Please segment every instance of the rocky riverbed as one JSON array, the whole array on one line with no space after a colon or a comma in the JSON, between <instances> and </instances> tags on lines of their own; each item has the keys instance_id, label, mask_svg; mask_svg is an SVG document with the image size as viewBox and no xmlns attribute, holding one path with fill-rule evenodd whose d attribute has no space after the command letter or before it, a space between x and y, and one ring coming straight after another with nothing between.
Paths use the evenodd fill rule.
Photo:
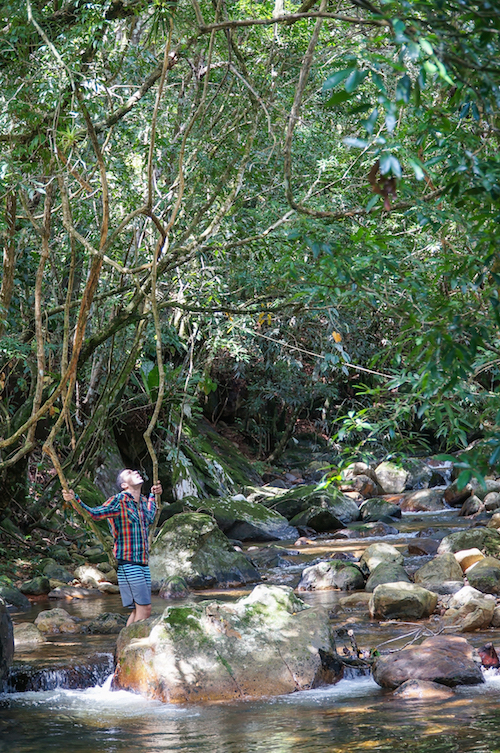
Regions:
<instances>
[{"instance_id":1,"label":"rocky riverbed","mask_svg":"<svg viewBox=\"0 0 500 753\"><path fill-rule=\"evenodd\" d=\"M33 689L47 681L48 674L67 687L91 685L113 666L115 688L128 688L167 702L245 699L278 695L337 682L340 678L370 673L382 686L408 696L429 695L464 684L482 682L481 663L495 668L500 622L500 534L500 480L488 479L484 487L474 482L463 490L450 482L451 468L423 462L411 471L386 463L375 468L354 463L339 486L307 485L287 478L287 484L248 488L244 494L210 500L187 499L166 509L151 559L155 595L153 615L147 622L122 630L125 617L117 599L116 575L98 546L84 548L65 540L27 581L2 583L2 661L4 680L11 690ZM12 634L16 649L12 662Z\"/></svg>"}]
</instances>

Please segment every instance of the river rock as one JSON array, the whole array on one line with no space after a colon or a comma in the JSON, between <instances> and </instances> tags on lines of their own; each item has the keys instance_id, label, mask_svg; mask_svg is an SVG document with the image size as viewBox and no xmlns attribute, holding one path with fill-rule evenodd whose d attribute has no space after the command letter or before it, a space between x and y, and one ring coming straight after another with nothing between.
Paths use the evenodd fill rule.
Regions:
<instances>
[{"instance_id":1,"label":"river rock","mask_svg":"<svg viewBox=\"0 0 500 753\"><path fill-rule=\"evenodd\" d=\"M269 697L311 688L340 679L341 666L336 655L332 631L326 609L306 606L288 587L259 585L248 595L233 603L215 601L167 607L160 617L130 625L121 632L117 645L117 665L113 687L134 691L168 703L185 703Z\"/></svg>"},{"instance_id":2,"label":"river rock","mask_svg":"<svg viewBox=\"0 0 500 753\"><path fill-rule=\"evenodd\" d=\"M444 581L462 581L463 577L462 568L452 553L446 553L436 557L425 564L414 573L414 582L420 584L433 591L433 585L442 583Z\"/></svg>"},{"instance_id":3,"label":"river rock","mask_svg":"<svg viewBox=\"0 0 500 753\"><path fill-rule=\"evenodd\" d=\"M125 627L127 620L127 616L117 613L104 612L91 621L86 627L86 632L93 634L101 634L106 635L113 634L117 634Z\"/></svg>"},{"instance_id":4,"label":"river rock","mask_svg":"<svg viewBox=\"0 0 500 753\"><path fill-rule=\"evenodd\" d=\"M207 515L196 513L183 513L174 516L165 522L152 547L150 558L150 567L152 579L160 583L170 576L179 576L184 578L189 588L210 588L216 586L235 586L254 581L260 580L260 574L253 564L240 552L235 551L234 547L218 527L214 520Z\"/></svg>"},{"instance_id":5,"label":"river rock","mask_svg":"<svg viewBox=\"0 0 500 753\"><path fill-rule=\"evenodd\" d=\"M14 625L14 644L16 651L25 648L30 648L46 642L46 639L40 630L32 623L21 623Z\"/></svg>"},{"instance_id":6,"label":"river rock","mask_svg":"<svg viewBox=\"0 0 500 753\"><path fill-rule=\"evenodd\" d=\"M381 620L396 619L420 619L430 616L433 612L437 604L437 594L415 584L406 582L385 583L376 587L372 594L369 604L370 614L373 618Z\"/></svg>"},{"instance_id":7,"label":"river rock","mask_svg":"<svg viewBox=\"0 0 500 753\"><path fill-rule=\"evenodd\" d=\"M364 577L359 568L351 563L344 561L333 559L328 561L324 561L311 566L304 569L298 587L298 591L311 591L335 589L344 591L359 590L364 588L365 581Z\"/></svg>"},{"instance_id":8,"label":"river rock","mask_svg":"<svg viewBox=\"0 0 500 753\"><path fill-rule=\"evenodd\" d=\"M418 646L411 646L386 656L381 656L376 659L373 666L373 678L381 687L395 689L410 679L434 682L450 687L483 683L484 679L479 665L474 662L472 646L463 638L459 636L436 636L425 640Z\"/></svg>"},{"instance_id":9,"label":"river rock","mask_svg":"<svg viewBox=\"0 0 500 753\"><path fill-rule=\"evenodd\" d=\"M461 632L469 632L480 629L485 629L489 627L495 610L495 600L491 597L487 597L481 592L470 586L464 586L462 589L452 596L449 602L448 608L443 616L443 622L447 625L452 625Z\"/></svg>"},{"instance_id":10,"label":"river rock","mask_svg":"<svg viewBox=\"0 0 500 753\"><path fill-rule=\"evenodd\" d=\"M0 685L7 675L9 668L12 663L14 652L14 648L13 627L12 622L4 601L0 597Z\"/></svg>"},{"instance_id":11,"label":"river rock","mask_svg":"<svg viewBox=\"0 0 500 753\"><path fill-rule=\"evenodd\" d=\"M476 548L471 548L473 549L459 551L454 554L455 558L459 564L463 572L464 572L470 567L477 562L485 558L480 550Z\"/></svg>"},{"instance_id":12,"label":"river rock","mask_svg":"<svg viewBox=\"0 0 500 753\"><path fill-rule=\"evenodd\" d=\"M375 475L378 483L385 493L396 493L404 491L409 474L407 470L389 461L384 461L375 468Z\"/></svg>"},{"instance_id":13,"label":"river rock","mask_svg":"<svg viewBox=\"0 0 500 753\"><path fill-rule=\"evenodd\" d=\"M160 598L167 599L183 599L188 597L190 592L186 582L183 577L173 576L164 580L160 585L159 594Z\"/></svg>"},{"instance_id":14,"label":"river rock","mask_svg":"<svg viewBox=\"0 0 500 753\"><path fill-rule=\"evenodd\" d=\"M486 511L490 512L495 510L500 507L500 492L488 492L484 498L484 503Z\"/></svg>"},{"instance_id":15,"label":"river rock","mask_svg":"<svg viewBox=\"0 0 500 753\"><path fill-rule=\"evenodd\" d=\"M410 583L410 579L404 567L400 564L392 561L393 562L383 562L376 566L371 572L365 586L365 590L368 592L373 592L378 585L389 583L406 582Z\"/></svg>"},{"instance_id":16,"label":"river rock","mask_svg":"<svg viewBox=\"0 0 500 753\"><path fill-rule=\"evenodd\" d=\"M482 482L475 478L472 478L469 484L474 494L482 500L484 500L489 493L500 493L500 479L494 478L485 478Z\"/></svg>"},{"instance_id":17,"label":"river rock","mask_svg":"<svg viewBox=\"0 0 500 753\"><path fill-rule=\"evenodd\" d=\"M477 495L472 495L464 501L460 510L459 516L463 517L467 517L475 515L480 512L482 512L485 510L485 506L483 502Z\"/></svg>"},{"instance_id":18,"label":"river rock","mask_svg":"<svg viewBox=\"0 0 500 753\"><path fill-rule=\"evenodd\" d=\"M19 589L25 596L31 595L35 596L48 594L51 589L50 582L48 578L44 576L38 576L34 578L21 584Z\"/></svg>"},{"instance_id":19,"label":"river rock","mask_svg":"<svg viewBox=\"0 0 500 753\"><path fill-rule=\"evenodd\" d=\"M391 535L396 535L399 533L398 529L382 521L363 524L359 523L354 523L348 528L342 529L334 533L334 538L360 539L380 537Z\"/></svg>"},{"instance_id":20,"label":"river rock","mask_svg":"<svg viewBox=\"0 0 500 753\"><path fill-rule=\"evenodd\" d=\"M491 622L491 626L495 628L496 628L500 627L500 605L495 607L493 615Z\"/></svg>"},{"instance_id":21,"label":"river rock","mask_svg":"<svg viewBox=\"0 0 500 753\"><path fill-rule=\"evenodd\" d=\"M87 589L77 586L68 586L63 584L54 588L49 592L48 597L50 599L63 599L67 600L80 599L86 599L97 598L101 596L99 590L95 589Z\"/></svg>"},{"instance_id":22,"label":"river rock","mask_svg":"<svg viewBox=\"0 0 500 753\"><path fill-rule=\"evenodd\" d=\"M369 575L377 566L383 562L394 562L402 566L405 558L396 547L384 542L373 544L366 549L362 555L359 562L359 566L361 570L365 575Z\"/></svg>"},{"instance_id":23,"label":"river rock","mask_svg":"<svg viewBox=\"0 0 500 753\"><path fill-rule=\"evenodd\" d=\"M427 538L417 538L408 542L408 554L411 556L419 556L432 555L437 553L439 542L433 539Z\"/></svg>"},{"instance_id":24,"label":"river rock","mask_svg":"<svg viewBox=\"0 0 500 753\"><path fill-rule=\"evenodd\" d=\"M266 541L290 539L295 540L298 536L297 529L290 525L285 517L275 510L269 509L260 503L248 501L243 495L237 495L233 497L206 499L199 502L198 511L207 513L214 517L221 530L230 538L242 541Z\"/></svg>"},{"instance_id":25,"label":"river rock","mask_svg":"<svg viewBox=\"0 0 500 753\"><path fill-rule=\"evenodd\" d=\"M13 585L5 582L0 582L0 599L8 606L15 607L17 610L26 611L31 608L31 604L28 598L17 588Z\"/></svg>"},{"instance_id":26,"label":"river rock","mask_svg":"<svg viewBox=\"0 0 500 753\"><path fill-rule=\"evenodd\" d=\"M397 505L380 498L375 498L371 499L368 499L359 507L361 518L365 523L378 521L381 519L386 517L391 518L401 518L402 513L400 507Z\"/></svg>"},{"instance_id":27,"label":"river rock","mask_svg":"<svg viewBox=\"0 0 500 753\"><path fill-rule=\"evenodd\" d=\"M496 512L488 522L487 527L490 528L496 529L500 529L500 512Z\"/></svg>"},{"instance_id":28,"label":"river rock","mask_svg":"<svg viewBox=\"0 0 500 753\"><path fill-rule=\"evenodd\" d=\"M398 504L400 508L403 512L430 512L444 510L447 506L443 499L443 489L421 489L414 491L406 492L400 496Z\"/></svg>"},{"instance_id":29,"label":"river rock","mask_svg":"<svg viewBox=\"0 0 500 753\"><path fill-rule=\"evenodd\" d=\"M74 579L74 575L67 570L61 565L49 563L43 568L43 575L50 580L56 580L60 581L64 583L71 583Z\"/></svg>"},{"instance_id":30,"label":"river rock","mask_svg":"<svg viewBox=\"0 0 500 753\"><path fill-rule=\"evenodd\" d=\"M500 560L495 557L488 556L477 562L467 569L466 575L470 585L485 594L491 594L500 595Z\"/></svg>"},{"instance_id":31,"label":"river rock","mask_svg":"<svg viewBox=\"0 0 500 753\"><path fill-rule=\"evenodd\" d=\"M455 695L453 690L439 683L421 680L412 679L404 682L394 691L393 696L398 699L424 701L432 701L447 700Z\"/></svg>"},{"instance_id":32,"label":"river rock","mask_svg":"<svg viewBox=\"0 0 500 753\"><path fill-rule=\"evenodd\" d=\"M459 488L456 479L447 488L444 493L444 499L447 505L454 507L461 507L464 501L473 494L473 487L469 484L462 488Z\"/></svg>"},{"instance_id":33,"label":"river rock","mask_svg":"<svg viewBox=\"0 0 500 753\"><path fill-rule=\"evenodd\" d=\"M49 610L46 610L39 613L35 620L35 624L42 633L48 634L71 633L76 633L80 632L80 624L76 623L66 610L59 608Z\"/></svg>"},{"instance_id":34,"label":"river rock","mask_svg":"<svg viewBox=\"0 0 500 753\"><path fill-rule=\"evenodd\" d=\"M357 492L364 498L372 497L383 492L382 488L376 479L370 477L364 474L357 474L347 481L341 483L339 489L344 492Z\"/></svg>"},{"instance_id":35,"label":"river rock","mask_svg":"<svg viewBox=\"0 0 500 753\"><path fill-rule=\"evenodd\" d=\"M106 573L99 568L93 565L81 565L75 569L75 576L82 584L85 588L97 588L101 582L108 582L116 585L118 582L116 571L112 568Z\"/></svg>"},{"instance_id":36,"label":"river rock","mask_svg":"<svg viewBox=\"0 0 500 753\"><path fill-rule=\"evenodd\" d=\"M454 553L463 550L475 548L479 549L484 555L500 556L500 532L492 528L478 527L456 532L444 537L441 542L438 549L439 554L450 552Z\"/></svg>"}]
</instances>

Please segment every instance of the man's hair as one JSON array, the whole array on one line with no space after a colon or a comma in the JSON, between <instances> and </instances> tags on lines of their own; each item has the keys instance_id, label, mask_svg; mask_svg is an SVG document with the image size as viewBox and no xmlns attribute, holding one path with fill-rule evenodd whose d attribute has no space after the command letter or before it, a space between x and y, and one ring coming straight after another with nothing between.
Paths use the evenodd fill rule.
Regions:
<instances>
[{"instance_id":1,"label":"man's hair","mask_svg":"<svg viewBox=\"0 0 500 753\"><path fill-rule=\"evenodd\" d=\"M123 474L129 469L122 469L118 474L116 480L116 485L119 491L123 491L122 486L123 483L125 483L123 478Z\"/></svg>"}]
</instances>

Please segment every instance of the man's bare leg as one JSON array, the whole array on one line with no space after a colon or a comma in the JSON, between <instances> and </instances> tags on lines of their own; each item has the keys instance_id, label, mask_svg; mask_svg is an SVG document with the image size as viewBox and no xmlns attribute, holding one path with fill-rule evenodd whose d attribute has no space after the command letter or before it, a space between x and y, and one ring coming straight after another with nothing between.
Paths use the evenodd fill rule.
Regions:
<instances>
[{"instance_id":1,"label":"man's bare leg","mask_svg":"<svg viewBox=\"0 0 500 753\"><path fill-rule=\"evenodd\" d=\"M129 617L127 622L127 626L135 622L146 619L151 616L151 604L147 605L136 605L132 611Z\"/></svg>"}]
</instances>

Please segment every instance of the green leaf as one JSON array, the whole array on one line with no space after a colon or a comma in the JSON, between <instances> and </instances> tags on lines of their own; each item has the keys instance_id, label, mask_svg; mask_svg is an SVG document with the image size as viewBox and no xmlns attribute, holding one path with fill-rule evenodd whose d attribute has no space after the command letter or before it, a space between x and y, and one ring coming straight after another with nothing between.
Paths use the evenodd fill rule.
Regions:
<instances>
[{"instance_id":1,"label":"green leaf","mask_svg":"<svg viewBox=\"0 0 500 753\"><path fill-rule=\"evenodd\" d=\"M411 92L412 85L409 76L406 74L398 80L396 87L396 101L402 101L406 104L408 104L410 100Z\"/></svg>"},{"instance_id":2,"label":"green leaf","mask_svg":"<svg viewBox=\"0 0 500 753\"><path fill-rule=\"evenodd\" d=\"M402 175L402 171L400 163L398 159L393 154L387 153L383 153L380 158L380 170L381 174L386 175L391 174L395 177L400 178Z\"/></svg>"},{"instance_id":3,"label":"green leaf","mask_svg":"<svg viewBox=\"0 0 500 753\"><path fill-rule=\"evenodd\" d=\"M368 142L365 141L361 139L354 137L347 137L343 139L343 143L349 146L362 149L368 146Z\"/></svg>"},{"instance_id":4,"label":"green leaf","mask_svg":"<svg viewBox=\"0 0 500 753\"><path fill-rule=\"evenodd\" d=\"M373 71L371 71L371 76L374 83L381 92L385 94L386 92L386 88L383 80L381 76L377 73Z\"/></svg>"},{"instance_id":5,"label":"green leaf","mask_svg":"<svg viewBox=\"0 0 500 753\"><path fill-rule=\"evenodd\" d=\"M366 206L366 212L370 212L373 207L378 203L380 197L378 195L374 195L369 201Z\"/></svg>"},{"instance_id":6,"label":"green leaf","mask_svg":"<svg viewBox=\"0 0 500 753\"><path fill-rule=\"evenodd\" d=\"M323 91L326 91L336 87L340 83L346 79L351 74L356 71L356 68L353 67L336 72L327 78L322 87Z\"/></svg>"},{"instance_id":7,"label":"green leaf","mask_svg":"<svg viewBox=\"0 0 500 753\"><path fill-rule=\"evenodd\" d=\"M379 112L377 108L375 108L370 115L366 120L361 121L366 131L371 135L373 132L378 118Z\"/></svg>"},{"instance_id":8,"label":"green leaf","mask_svg":"<svg viewBox=\"0 0 500 753\"><path fill-rule=\"evenodd\" d=\"M329 107L333 107L346 101L350 99L352 95L344 91L342 91L332 95L325 103L325 106Z\"/></svg>"},{"instance_id":9,"label":"green leaf","mask_svg":"<svg viewBox=\"0 0 500 753\"><path fill-rule=\"evenodd\" d=\"M422 163L418 160L413 158L408 160L408 162L412 168L414 172L416 179L420 181L425 178L425 172L423 168Z\"/></svg>"},{"instance_id":10,"label":"green leaf","mask_svg":"<svg viewBox=\"0 0 500 753\"><path fill-rule=\"evenodd\" d=\"M368 75L368 71L361 71L356 69L351 72L346 81L344 87L346 92L351 93L355 91Z\"/></svg>"},{"instance_id":11,"label":"green leaf","mask_svg":"<svg viewBox=\"0 0 500 753\"><path fill-rule=\"evenodd\" d=\"M434 54L434 51L432 45L425 39L420 39L419 41L420 47L423 51L425 54L430 55L430 56Z\"/></svg>"}]
</instances>

